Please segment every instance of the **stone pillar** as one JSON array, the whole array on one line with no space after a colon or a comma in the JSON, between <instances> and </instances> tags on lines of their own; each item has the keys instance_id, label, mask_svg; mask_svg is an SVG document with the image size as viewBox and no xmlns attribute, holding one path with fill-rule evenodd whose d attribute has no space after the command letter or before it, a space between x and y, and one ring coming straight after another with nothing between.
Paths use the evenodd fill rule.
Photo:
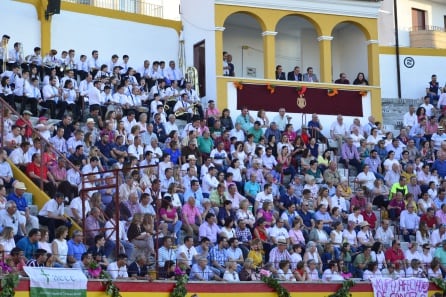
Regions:
<instances>
[{"instance_id":1,"label":"stone pillar","mask_svg":"<svg viewBox=\"0 0 446 297\"><path fill-rule=\"evenodd\" d=\"M275 64L275 37L278 33L274 31L265 31L261 33L263 37L264 61L264 78L267 79L275 79L275 69L276 65Z\"/></svg>"},{"instance_id":2,"label":"stone pillar","mask_svg":"<svg viewBox=\"0 0 446 297\"><path fill-rule=\"evenodd\" d=\"M223 45L223 33L225 29L225 27L215 27L215 52L216 58L215 56L216 66L216 75L218 76L222 76L223 74L223 50L224 52Z\"/></svg>"},{"instance_id":3,"label":"stone pillar","mask_svg":"<svg viewBox=\"0 0 446 297\"><path fill-rule=\"evenodd\" d=\"M380 83L379 60L379 41L377 40L367 40L368 65L368 80L370 85L380 86Z\"/></svg>"},{"instance_id":4,"label":"stone pillar","mask_svg":"<svg viewBox=\"0 0 446 297\"><path fill-rule=\"evenodd\" d=\"M320 44L319 48L320 52L320 82L328 83L332 83L332 57L331 42L334 38L331 36L320 36L316 39L318 40Z\"/></svg>"}]
</instances>

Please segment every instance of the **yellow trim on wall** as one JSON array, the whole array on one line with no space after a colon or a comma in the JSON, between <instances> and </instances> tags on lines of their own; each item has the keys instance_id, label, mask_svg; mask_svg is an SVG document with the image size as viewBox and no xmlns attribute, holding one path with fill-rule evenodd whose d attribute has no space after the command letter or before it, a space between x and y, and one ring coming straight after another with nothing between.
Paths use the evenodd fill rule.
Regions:
<instances>
[{"instance_id":1,"label":"yellow trim on wall","mask_svg":"<svg viewBox=\"0 0 446 297\"><path fill-rule=\"evenodd\" d=\"M446 49L421 48L401 47L399 48L400 55L428 56L446 56ZM379 49L379 54L382 54L395 55L396 48L393 46L380 46Z\"/></svg>"},{"instance_id":2,"label":"yellow trim on wall","mask_svg":"<svg viewBox=\"0 0 446 297\"><path fill-rule=\"evenodd\" d=\"M103 8L66 2L61 2L61 10L104 17L123 20L130 21L138 23L151 25L170 28L175 30L179 34L182 28L182 24L181 21L176 21L159 18L135 13L130 13Z\"/></svg>"}]
</instances>

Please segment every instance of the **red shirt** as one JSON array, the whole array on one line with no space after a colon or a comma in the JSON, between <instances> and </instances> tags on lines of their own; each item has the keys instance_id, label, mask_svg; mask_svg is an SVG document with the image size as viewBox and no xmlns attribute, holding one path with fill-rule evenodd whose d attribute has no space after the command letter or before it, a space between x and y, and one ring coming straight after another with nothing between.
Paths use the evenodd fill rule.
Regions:
<instances>
[{"instance_id":1,"label":"red shirt","mask_svg":"<svg viewBox=\"0 0 446 297\"><path fill-rule=\"evenodd\" d=\"M41 174L41 167L37 165L33 162L32 162L28 164L26 170L27 175L30 176L31 171L32 172L36 175L44 179L47 179L47 174L48 170L46 166L42 167L42 177Z\"/></svg>"},{"instance_id":2,"label":"red shirt","mask_svg":"<svg viewBox=\"0 0 446 297\"><path fill-rule=\"evenodd\" d=\"M398 248L396 252L391 246L385 253L385 258L388 263L389 261L394 264L399 261L403 261L405 258L403 251L399 248Z\"/></svg>"},{"instance_id":3,"label":"red shirt","mask_svg":"<svg viewBox=\"0 0 446 297\"><path fill-rule=\"evenodd\" d=\"M429 228L433 228L433 226L437 224L436 219L436 218L437 217L433 216L429 218L426 213L422 215L420 219L420 222L426 222L426 223L428 227Z\"/></svg>"},{"instance_id":4,"label":"red shirt","mask_svg":"<svg viewBox=\"0 0 446 297\"><path fill-rule=\"evenodd\" d=\"M374 212L366 213L368 212L364 211L361 213L365 221L366 221L370 224L370 228L374 229L376 224L377 218Z\"/></svg>"}]
</instances>

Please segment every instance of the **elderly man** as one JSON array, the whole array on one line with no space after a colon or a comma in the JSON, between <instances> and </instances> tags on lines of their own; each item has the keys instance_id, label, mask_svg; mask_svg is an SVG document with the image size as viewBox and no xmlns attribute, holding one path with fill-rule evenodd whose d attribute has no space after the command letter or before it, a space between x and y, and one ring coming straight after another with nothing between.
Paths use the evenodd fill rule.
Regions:
<instances>
[{"instance_id":1,"label":"elderly man","mask_svg":"<svg viewBox=\"0 0 446 297\"><path fill-rule=\"evenodd\" d=\"M337 162L335 161L330 161L328 168L324 171L323 176L325 182L333 185L336 186L340 183L341 179L341 177L337 169Z\"/></svg>"},{"instance_id":2,"label":"elderly man","mask_svg":"<svg viewBox=\"0 0 446 297\"><path fill-rule=\"evenodd\" d=\"M308 123L308 127L310 135L318 140L323 143L325 143L327 142L327 138L322 134L323 127L321 123L320 122L318 115L315 113L313 115L312 113L312 118Z\"/></svg>"},{"instance_id":3,"label":"elderly man","mask_svg":"<svg viewBox=\"0 0 446 297\"><path fill-rule=\"evenodd\" d=\"M348 133L346 124L343 123L343 119L342 115L338 115L336 121L332 123L331 127L330 128L330 132L331 138L337 141L338 155L341 154L341 148L345 137L347 137Z\"/></svg>"},{"instance_id":4,"label":"elderly man","mask_svg":"<svg viewBox=\"0 0 446 297\"><path fill-rule=\"evenodd\" d=\"M286 113L285 108L281 107L280 109L279 107L279 114L274 117L272 121L276 123L279 130L282 132L285 130L285 126L291 122L291 116L284 114ZM277 138L276 140L278 140Z\"/></svg>"},{"instance_id":5,"label":"elderly man","mask_svg":"<svg viewBox=\"0 0 446 297\"><path fill-rule=\"evenodd\" d=\"M285 239L281 239L277 241L277 246L273 248L270 252L269 257L269 262L272 263L275 269L279 269L279 264L282 260L286 260L290 261L291 257L287 249L287 243Z\"/></svg>"},{"instance_id":6,"label":"elderly man","mask_svg":"<svg viewBox=\"0 0 446 297\"><path fill-rule=\"evenodd\" d=\"M213 271L209 268L208 263L208 261L206 257L200 257L197 263L193 265L190 274L190 280L197 281L208 281L215 280L220 281L222 280L219 275L213 273Z\"/></svg>"},{"instance_id":7,"label":"elderly man","mask_svg":"<svg viewBox=\"0 0 446 297\"><path fill-rule=\"evenodd\" d=\"M24 196L26 189L25 183L16 181L14 185L14 191L8 195L7 200L10 201L14 201L16 205L17 209L20 214L20 223L27 227L27 230L30 230L32 228L39 228L39 223L37 217L30 215L30 211L28 206L28 202ZM27 232L24 232L23 235L27 235Z\"/></svg>"},{"instance_id":8,"label":"elderly man","mask_svg":"<svg viewBox=\"0 0 446 297\"><path fill-rule=\"evenodd\" d=\"M20 222L21 220L21 216L18 210L15 202L10 200L6 204L4 209L0 210L0 228L2 231L4 227L10 227L13 229L13 233L16 240L20 239L24 235L26 234L26 230L24 224Z\"/></svg>"},{"instance_id":9,"label":"elderly man","mask_svg":"<svg viewBox=\"0 0 446 297\"><path fill-rule=\"evenodd\" d=\"M353 139L351 137L347 137L346 139L346 143L344 143L341 147L341 159L340 161L344 163L346 168L348 169L349 165L351 165L355 167L358 173L359 172L361 171L361 163L358 151L356 147L353 143Z\"/></svg>"}]
</instances>

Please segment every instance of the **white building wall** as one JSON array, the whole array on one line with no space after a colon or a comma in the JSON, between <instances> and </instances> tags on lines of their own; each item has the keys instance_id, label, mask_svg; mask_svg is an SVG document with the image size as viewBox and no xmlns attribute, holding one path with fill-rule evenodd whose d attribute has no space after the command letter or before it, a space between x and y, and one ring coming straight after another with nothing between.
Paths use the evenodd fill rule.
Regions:
<instances>
[{"instance_id":1,"label":"white building wall","mask_svg":"<svg viewBox=\"0 0 446 297\"><path fill-rule=\"evenodd\" d=\"M427 84L431 79L431 74L436 74L441 86L446 86L446 69L438 65L446 65L446 57L434 56L410 56L400 55L401 83L401 92L402 98L420 98L424 96ZM380 55L380 64L381 86L382 98L397 98L396 59L394 55ZM413 68L408 68L404 66L404 59L408 57L414 58L415 64Z\"/></svg>"},{"instance_id":2,"label":"white building wall","mask_svg":"<svg viewBox=\"0 0 446 297\"><path fill-rule=\"evenodd\" d=\"M52 25L52 48L59 50L75 49L78 58L82 53L91 58L91 52L94 48L99 51L100 62L108 64L112 55L117 54L121 60L123 54L128 54L130 58L130 65L137 69L143 65L143 60L148 59L151 63L155 60L178 60L178 34L174 29L121 20L66 11L61 11L61 14L53 16Z\"/></svg>"},{"instance_id":3,"label":"white building wall","mask_svg":"<svg viewBox=\"0 0 446 297\"><path fill-rule=\"evenodd\" d=\"M9 48L12 48L15 42L22 42L25 55L33 54L33 48L40 45L41 36L40 31L40 21L38 21L36 9L33 5L14 1L12 0L4 0L0 2L0 35L6 34L10 36L11 38L9 42Z\"/></svg>"},{"instance_id":4,"label":"white building wall","mask_svg":"<svg viewBox=\"0 0 446 297\"><path fill-rule=\"evenodd\" d=\"M215 26L214 5L213 1L187 0L182 0L180 10L181 19L183 23L185 46L186 62L186 66L193 66L193 45L205 39L206 83L206 93L205 100L216 99L216 80L215 75L216 71L215 64Z\"/></svg>"}]
</instances>

